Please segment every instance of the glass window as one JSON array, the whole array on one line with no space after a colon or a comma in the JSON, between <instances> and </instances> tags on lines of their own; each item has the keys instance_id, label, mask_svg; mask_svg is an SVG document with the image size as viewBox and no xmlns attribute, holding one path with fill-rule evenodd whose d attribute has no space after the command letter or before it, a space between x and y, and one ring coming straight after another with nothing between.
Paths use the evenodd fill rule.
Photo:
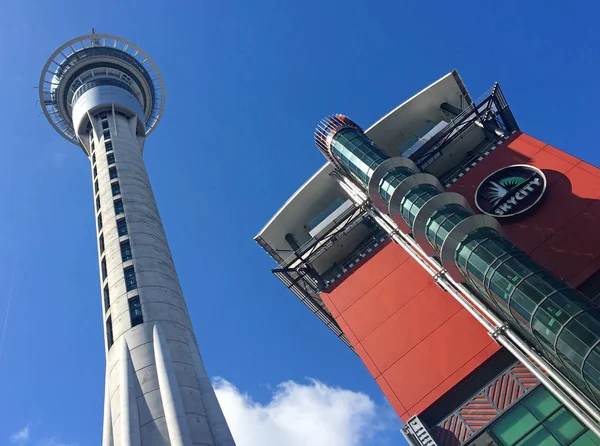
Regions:
<instances>
[{"instance_id":1,"label":"glass window","mask_svg":"<svg viewBox=\"0 0 600 446\"><path fill-rule=\"evenodd\" d=\"M127 292L133 290L137 288L137 282L135 274L134 268L135 267L131 266L124 269L124 273L126 288Z\"/></svg>"},{"instance_id":2,"label":"glass window","mask_svg":"<svg viewBox=\"0 0 600 446\"><path fill-rule=\"evenodd\" d=\"M600 325L598 319L600 309L592 309L580 314L569 321L560 334L557 343L557 349L561 354L561 358L579 372L583 364L583 361L592 346L596 344L600 330Z\"/></svg>"},{"instance_id":3,"label":"glass window","mask_svg":"<svg viewBox=\"0 0 600 446\"><path fill-rule=\"evenodd\" d=\"M114 200L115 215L118 215L123 213L124 212L122 199L116 199L118 200Z\"/></svg>"},{"instance_id":4,"label":"glass window","mask_svg":"<svg viewBox=\"0 0 600 446\"><path fill-rule=\"evenodd\" d=\"M102 216L100 213L97 218L98 226L98 230L101 230L102 228L103 223L102 220Z\"/></svg>"},{"instance_id":5,"label":"glass window","mask_svg":"<svg viewBox=\"0 0 600 446\"><path fill-rule=\"evenodd\" d=\"M549 417L547 421L544 422L544 426L551 432L553 436L563 444L565 444L574 438L584 430L585 430L584 426L570 413L564 408L562 408L556 413Z\"/></svg>"},{"instance_id":6,"label":"glass window","mask_svg":"<svg viewBox=\"0 0 600 446\"><path fill-rule=\"evenodd\" d=\"M441 247L448 234L457 224L471 215L472 214L460 205L451 204L444 207L443 210L444 218L439 218L440 226L436 234L435 239L436 243Z\"/></svg>"},{"instance_id":7,"label":"glass window","mask_svg":"<svg viewBox=\"0 0 600 446\"><path fill-rule=\"evenodd\" d=\"M113 196L119 195L121 193L120 186L119 182L114 182L116 183L112 183L111 187Z\"/></svg>"},{"instance_id":8,"label":"glass window","mask_svg":"<svg viewBox=\"0 0 600 446\"><path fill-rule=\"evenodd\" d=\"M108 153L107 156L107 161L109 165L115 163L115 160L114 153Z\"/></svg>"},{"instance_id":9,"label":"glass window","mask_svg":"<svg viewBox=\"0 0 600 446\"><path fill-rule=\"evenodd\" d=\"M542 426L539 426L536 428L522 440L515 443L515 446L562 446L552 435L549 431Z\"/></svg>"},{"instance_id":10,"label":"glass window","mask_svg":"<svg viewBox=\"0 0 600 446\"><path fill-rule=\"evenodd\" d=\"M96 158L95 154L96 153L92 154L92 163L95 164L96 162Z\"/></svg>"},{"instance_id":11,"label":"glass window","mask_svg":"<svg viewBox=\"0 0 600 446\"><path fill-rule=\"evenodd\" d=\"M101 262L101 266L102 280L105 280L107 276L107 270L106 261L104 257Z\"/></svg>"},{"instance_id":12,"label":"glass window","mask_svg":"<svg viewBox=\"0 0 600 446\"><path fill-rule=\"evenodd\" d=\"M111 141L107 141L106 140L105 145L106 152L109 152L113 150L112 142Z\"/></svg>"},{"instance_id":13,"label":"glass window","mask_svg":"<svg viewBox=\"0 0 600 446\"><path fill-rule=\"evenodd\" d=\"M108 121L106 120L102 120L101 123L102 124L102 128L103 130L107 130L109 128Z\"/></svg>"},{"instance_id":14,"label":"glass window","mask_svg":"<svg viewBox=\"0 0 600 446\"><path fill-rule=\"evenodd\" d=\"M100 210L100 199L98 195L96 198L96 209L97 211Z\"/></svg>"},{"instance_id":15,"label":"glass window","mask_svg":"<svg viewBox=\"0 0 600 446\"><path fill-rule=\"evenodd\" d=\"M405 167L396 167L385 174L380 182L379 187L379 193L381 197L385 203L389 203L389 201L393 192L400 182L412 175L413 173L411 170Z\"/></svg>"},{"instance_id":16,"label":"glass window","mask_svg":"<svg viewBox=\"0 0 600 446\"><path fill-rule=\"evenodd\" d=\"M524 319L529 322L538 305L545 297L533 284L535 283L537 279L535 275L531 275L520 282L512 294L510 306L513 311Z\"/></svg>"},{"instance_id":17,"label":"glass window","mask_svg":"<svg viewBox=\"0 0 600 446\"><path fill-rule=\"evenodd\" d=\"M585 433L586 429L577 419L554 398L545 387L541 385L533 390L514 406L498 418L489 428L489 432L495 439L499 446L564 446L572 444L587 445L598 445L600 442L592 433L590 442L573 442L576 438L587 437L589 433Z\"/></svg>"},{"instance_id":18,"label":"glass window","mask_svg":"<svg viewBox=\"0 0 600 446\"><path fill-rule=\"evenodd\" d=\"M523 400L523 404L533 413L536 418L540 420L545 418L558 408L559 408L560 404L545 388L541 387L534 390Z\"/></svg>"},{"instance_id":19,"label":"glass window","mask_svg":"<svg viewBox=\"0 0 600 446\"><path fill-rule=\"evenodd\" d=\"M127 225L125 219L123 218L118 220L117 221L117 227L119 236L123 236L127 234L128 233L127 229Z\"/></svg>"},{"instance_id":20,"label":"glass window","mask_svg":"<svg viewBox=\"0 0 600 446\"><path fill-rule=\"evenodd\" d=\"M126 241L121 242L120 246L121 248L122 261L124 262L132 259L132 256L130 244L129 240L124 240Z\"/></svg>"},{"instance_id":21,"label":"glass window","mask_svg":"<svg viewBox=\"0 0 600 446\"><path fill-rule=\"evenodd\" d=\"M143 318L140 300L138 296L129 299L129 307L131 322L132 327L143 323Z\"/></svg>"},{"instance_id":22,"label":"glass window","mask_svg":"<svg viewBox=\"0 0 600 446\"><path fill-rule=\"evenodd\" d=\"M91 149L92 153L94 153L95 147L94 141L92 141L91 144ZM92 133L91 135L90 133L90 137L93 137Z\"/></svg>"},{"instance_id":23,"label":"glass window","mask_svg":"<svg viewBox=\"0 0 600 446\"><path fill-rule=\"evenodd\" d=\"M550 344L554 344L556 335L563 324L569 319L573 309L571 304L568 308L563 307L565 302L565 298L562 294L563 291L569 292L571 290L562 290L556 293L556 288L552 288L550 284L546 281L548 274L544 273L543 275L537 276L533 276L536 288L544 290L549 296L540 304L533 317L532 322L533 331L537 334L545 338ZM561 283L556 283L559 285L566 286Z\"/></svg>"},{"instance_id":24,"label":"glass window","mask_svg":"<svg viewBox=\"0 0 600 446\"><path fill-rule=\"evenodd\" d=\"M98 181L96 178L94 185L94 189L95 193L98 193L99 191L99 186Z\"/></svg>"},{"instance_id":25,"label":"glass window","mask_svg":"<svg viewBox=\"0 0 600 446\"><path fill-rule=\"evenodd\" d=\"M510 271L510 269L503 263L499 265L498 264L497 268L491 270L491 274L486 275L491 278L489 285L490 290L497 296L505 302L508 302L508 297L511 293L515 285L508 279Z\"/></svg>"},{"instance_id":26,"label":"glass window","mask_svg":"<svg viewBox=\"0 0 600 446\"><path fill-rule=\"evenodd\" d=\"M530 430L534 428L538 424L538 420L526 407L521 404L519 404L503 415L492 425L491 430L496 438L502 443L500 444L508 446L512 445L520 438Z\"/></svg>"},{"instance_id":27,"label":"glass window","mask_svg":"<svg viewBox=\"0 0 600 446\"><path fill-rule=\"evenodd\" d=\"M110 139L110 131L106 130L103 133L103 135L105 140Z\"/></svg>"},{"instance_id":28,"label":"glass window","mask_svg":"<svg viewBox=\"0 0 600 446\"><path fill-rule=\"evenodd\" d=\"M366 186L373 171L384 159L380 153L368 138L353 129L347 129L339 132L335 135L331 144L333 154L359 182Z\"/></svg>"},{"instance_id":29,"label":"glass window","mask_svg":"<svg viewBox=\"0 0 600 446\"><path fill-rule=\"evenodd\" d=\"M583 372L584 376L596 394L600 396L600 344L591 351L585 362Z\"/></svg>"},{"instance_id":30,"label":"glass window","mask_svg":"<svg viewBox=\"0 0 600 446\"><path fill-rule=\"evenodd\" d=\"M101 234L99 238L99 247L101 255L103 253L105 249L104 238L103 234Z\"/></svg>"},{"instance_id":31,"label":"glass window","mask_svg":"<svg viewBox=\"0 0 600 446\"><path fill-rule=\"evenodd\" d=\"M106 329L107 339L108 349L112 346L114 341L113 336L112 324L111 317L109 317L106 322Z\"/></svg>"},{"instance_id":32,"label":"glass window","mask_svg":"<svg viewBox=\"0 0 600 446\"><path fill-rule=\"evenodd\" d=\"M116 179L118 176L116 167L112 167L110 168L109 169L109 175L110 179Z\"/></svg>"},{"instance_id":33,"label":"glass window","mask_svg":"<svg viewBox=\"0 0 600 446\"><path fill-rule=\"evenodd\" d=\"M97 168L95 165L93 168L93 178L96 179L97 175Z\"/></svg>"},{"instance_id":34,"label":"glass window","mask_svg":"<svg viewBox=\"0 0 600 446\"><path fill-rule=\"evenodd\" d=\"M107 311L110 307L110 300L109 289L108 284L106 284L103 291L104 303L105 307L105 311Z\"/></svg>"},{"instance_id":35,"label":"glass window","mask_svg":"<svg viewBox=\"0 0 600 446\"><path fill-rule=\"evenodd\" d=\"M571 446L600 446L600 440L596 435L589 431L588 431L571 444Z\"/></svg>"},{"instance_id":36,"label":"glass window","mask_svg":"<svg viewBox=\"0 0 600 446\"><path fill-rule=\"evenodd\" d=\"M401 204L402 205L401 212L403 219L411 226L416 215L424 203L440 193L433 185L427 184L422 184L410 190L405 197L403 197Z\"/></svg>"}]
</instances>

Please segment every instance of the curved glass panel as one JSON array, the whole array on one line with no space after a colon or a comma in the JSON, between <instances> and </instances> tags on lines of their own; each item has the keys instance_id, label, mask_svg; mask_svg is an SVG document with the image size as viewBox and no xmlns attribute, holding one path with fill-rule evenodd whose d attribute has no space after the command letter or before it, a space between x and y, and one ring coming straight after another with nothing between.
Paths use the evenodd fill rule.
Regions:
<instances>
[{"instance_id":1,"label":"curved glass panel","mask_svg":"<svg viewBox=\"0 0 600 446\"><path fill-rule=\"evenodd\" d=\"M449 204L433 213L426 223L426 236L429 242L436 252L440 252L442 245L448 234L458 223L472 215L469 211L462 206L457 204Z\"/></svg>"},{"instance_id":2,"label":"curved glass panel","mask_svg":"<svg viewBox=\"0 0 600 446\"><path fill-rule=\"evenodd\" d=\"M410 176L415 172L406 167L396 167L386 173L380 182L379 187L379 194L384 202L388 205L392 194L396 188L402 181Z\"/></svg>"},{"instance_id":3,"label":"curved glass panel","mask_svg":"<svg viewBox=\"0 0 600 446\"><path fill-rule=\"evenodd\" d=\"M600 399L600 345L596 345L589 354L584 364L583 370L583 374L584 378L589 384L597 399Z\"/></svg>"},{"instance_id":4,"label":"curved glass panel","mask_svg":"<svg viewBox=\"0 0 600 446\"><path fill-rule=\"evenodd\" d=\"M407 223L411 227L418 212L425 202L437 195L440 194L439 190L434 186L430 184L422 184L415 187L408 192L406 196L402 198L400 212L403 218Z\"/></svg>"},{"instance_id":5,"label":"curved glass panel","mask_svg":"<svg viewBox=\"0 0 600 446\"><path fill-rule=\"evenodd\" d=\"M334 137L331 143L332 152L336 157L346 168L348 172L366 188L372 174L376 167L388 158L367 138L361 133L354 129L345 129L337 133Z\"/></svg>"}]
</instances>

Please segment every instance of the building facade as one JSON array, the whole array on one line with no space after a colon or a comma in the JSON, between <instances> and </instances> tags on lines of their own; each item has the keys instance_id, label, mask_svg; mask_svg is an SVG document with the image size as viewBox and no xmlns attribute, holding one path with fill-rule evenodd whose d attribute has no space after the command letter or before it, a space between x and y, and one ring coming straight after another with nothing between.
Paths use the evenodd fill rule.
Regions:
<instances>
[{"instance_id":1,"label":"building facade","mask_svg":"<svg viewBox=\"0 0 600 446\"><path fill-rule=\"evenodd\" d=\"M457 72L450 73L420 92L364 131L346 116L334 115L321 121L314 139L329 162L292 196L255 239L279 263L273 272L361 358L404 423L404 434L413 444L434 445L599 445L600 388L600 311L595 300L600 292L600 237L595 230L600 218L600 170L522 132L497 84L474 102Z\"/></svg>"},{"instance_id":2,"label":"building facade","mask_svg":"<svg viewBox=\"0 0 600 446\"><path fill-rule=\"evenodd\" d=\"M142 156L146 137L154 130L163 112L165 101L164 86L159 71L149 57L135 45L115 36L97 34L93 33L73 39L56 50L44 67L40 81L40 101L50 123L64 137L81 148L90 161L95 213L106 351L106 372L103 446L184 445L234 446L234 442L201 359L193 329Z\"/></svg>"}]
</instances>

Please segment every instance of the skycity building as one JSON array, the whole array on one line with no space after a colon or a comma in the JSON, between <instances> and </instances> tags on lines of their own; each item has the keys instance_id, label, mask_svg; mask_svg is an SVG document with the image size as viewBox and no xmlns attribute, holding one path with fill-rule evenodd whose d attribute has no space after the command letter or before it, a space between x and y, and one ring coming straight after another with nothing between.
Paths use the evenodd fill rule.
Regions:
<instances>
[{"instance_id":1,"label":"skycity building","mask_svg":"<svg viewBox=\"0 0 600 446\"><path fill-rule=\"evenodd\" d=\"M457 73L453 71L400 105L365 131L345 115L332 115L319 123L314 142L329 161L288 200L255 239L279 265L272 272L362 360L406 426L403 431L410 445L600 445L600 310L596 301L600 296L600 170L521 131L498 84L474 101Z\"/></svg>"},{"instance_id":2,"label":"skycity building","mask_svg":"<svg viewBox=\"0 0 600 446\"><path fill-rule=\"evenodd\" d=\"M195 445L234 446L234 442L202 361L186 305L142 157L146 137L155 129L162 115L165 103L165 92L161 75L152 60L139 48L126 40L111 35L97 34L93 33L73 39L56 50L45 64L39 83L40 101L48 121L65 139L81 148L90 161L94 200L106 350L106 368L103 446Z\"/></svg>"}]
</instances>

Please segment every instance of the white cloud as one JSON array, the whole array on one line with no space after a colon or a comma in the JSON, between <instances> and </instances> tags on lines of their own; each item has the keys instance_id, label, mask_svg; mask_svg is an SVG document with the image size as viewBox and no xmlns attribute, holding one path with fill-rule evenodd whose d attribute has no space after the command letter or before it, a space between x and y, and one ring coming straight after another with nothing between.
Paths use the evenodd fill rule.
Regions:
<instances>
[{"instance_id":1,"label":"white cloud","mask_svg":"<svg viewBox=\"0 0 600 446\"><path fill-rule=\"evenodd\" d=\"M60 438L56 436L47 437L37 441L31 438L32 428L35 428L39 426L39 423L34 423L30 422L20 430L16 432L9 437L10 442L17 445L22 446L35 444L37 446L78 446L74 443L66 443L60 440Z\"/></svg>"},{"instance_id":2,"label":"white cloud","mask_svg":"<svg viewBox=\"0 0 600 446\"><path fill-rule=\"evenodd\" d=\"M391 425L390 420L389 407L378 406L365 394L328 386L316 380L309 380L308 384L301 384L291 381L279 384L273 393L270 401L265 404L256 403L250 395L242 393L232 384L218 377L214 383L217 396L227 419L238 446L352 446L363 445L379 431L400 427Z\"/></svg>"},{"instance_id":3,"label":"white cloud","mask_svg":"<svg viewBox=\"0 0 600 446\"><path fill-rule=\"evenodd\" d=\"M21 443L23 443L29 440L30 436L30 424L27 424L26 426L21 429L10 436L10 442L14 444Z\"/></svg>"},{"instance_id":4,"label":"white cloud","mask_svg":"<svg viewBox=\"0 0 600 446\"><path fill-rule=\"evenodd\" d=\"M42 440L39 442L39 446L77 446L76 444L72 443L65 443L58 437L53 436L53 437L46 438Z\"/></svg>"}]
</instances>

